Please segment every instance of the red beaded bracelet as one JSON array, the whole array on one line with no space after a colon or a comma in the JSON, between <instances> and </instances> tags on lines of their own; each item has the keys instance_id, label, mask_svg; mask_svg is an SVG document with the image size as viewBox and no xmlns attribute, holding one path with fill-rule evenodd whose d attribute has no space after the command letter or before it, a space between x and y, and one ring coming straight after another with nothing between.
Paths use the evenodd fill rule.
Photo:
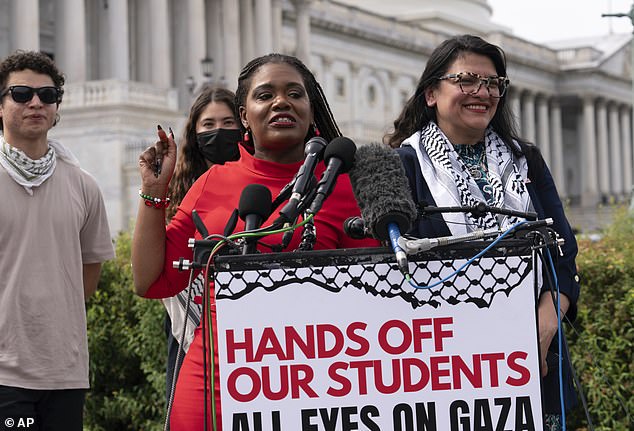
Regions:
<instances>
[{"instance_id":1,"label":"red beaded bracelet","mask_svg":"<svg viewBox=\"0 0 634 431\"><path fill-rule=\"evenodd\" d=\"M149 195L144 194L140 189L139 192L139 196L143 199L146 206L161 209L168 208L170 201L169 197L163 198L159 198L153 197Z\"/></svg>"}]
</instances>

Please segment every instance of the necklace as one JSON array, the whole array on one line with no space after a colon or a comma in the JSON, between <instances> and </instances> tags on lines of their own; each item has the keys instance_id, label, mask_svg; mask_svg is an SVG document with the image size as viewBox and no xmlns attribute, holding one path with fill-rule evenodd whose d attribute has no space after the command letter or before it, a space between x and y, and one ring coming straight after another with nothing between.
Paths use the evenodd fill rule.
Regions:
<instances>
[{"instance_id":1,"label":"necklace","mask_svg":"<svg viewBox=\"0 0 634 431\"><path fill-rule=\"evenodd\" d=\"M454 147L461 159L467 171L476 182L485 178L487 170L486 155L485 146L483 142L479 142L474 145L455 145Z\"/></svg>"}]
</instances>

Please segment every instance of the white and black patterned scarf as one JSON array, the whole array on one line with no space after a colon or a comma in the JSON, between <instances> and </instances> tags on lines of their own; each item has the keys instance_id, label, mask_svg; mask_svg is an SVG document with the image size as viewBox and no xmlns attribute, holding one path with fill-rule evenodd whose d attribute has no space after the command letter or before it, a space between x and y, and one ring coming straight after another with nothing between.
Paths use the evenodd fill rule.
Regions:
<instances>
[{"instance_id":1,"label":"white and black patterned scarf","mask_svg":"<svg viewBox=\"0 0 634 431\"><path fill-rule=\"evenodd\" d=\"M403 142L402 146L410 146L415 149L421 168L422 173L438 207L458 207L475 206L478 202L487 202L479 187L445 135L434 122L430 122L424 129L416 133ZM494 131L489 128L485 134L485 148L489 182L492 196L489 205L494 207L511 209L524 212L532 211L532 205L525 184L528 172L528 166L525 157L518 158ZM442 215L452 235L464 234L477 229L497 228L506 229L521 220L516 217L489 214L476 218L470 213L448 213ZM512 145L519 145L515 141Z\"/></svg>"},{"instance_id":2,"label":"white and black patterned scarf","mask_svg":"<svg viewBox=\"0 0 634 431\"><path fill-rule=\"evenodd\" d=\"M57 157L79 167L79 163L72 153L58 142L51 140L48 141L49 148L44 156L36 160L31 159L22 151L8 144L5 140L3 135L0 135L0 164L8 173L11 178L24 188L29 195L33 195L32 187L38 187L48 179L54 172L56 165Z\"/></svg>"},{"instance_id":3,"label":"white and black patterned scarf","mask_svg":"<svg viewBox=\"0 0 634 431\"><path fill-rule=\"evenodd\" d=\"M203 310L202 307L202 300L205 283L204 280L204 273L200 273L189 286L175 296L161 299L170 317L172 329L172 334L181 346L186 353L194 337L194 332L200 323Z\"/></svg>"}]
</instances>

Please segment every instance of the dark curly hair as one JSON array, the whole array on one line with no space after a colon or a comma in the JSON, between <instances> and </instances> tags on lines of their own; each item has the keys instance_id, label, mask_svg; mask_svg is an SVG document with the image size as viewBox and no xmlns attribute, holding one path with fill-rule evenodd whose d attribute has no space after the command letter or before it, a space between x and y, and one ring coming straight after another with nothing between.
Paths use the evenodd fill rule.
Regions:
<instances>
[{"instance_id":1,"label":"dark curly hair","mask_svg":"<svg viewBox=\"0 0 634 431\"><path fill-rule=\"evenodd\" d=\"M61 90L65 82L65 78L56 66L52 59L44 53L32 51L17 50L3 60L0 64L0 88L4 90L11 72L26 70L31 70L38 73L50 76L55 86Z\"/></svg>"},{"instance_id":2,"label":"dark curly hair","mask_svg":"<svg viewBox=\"0 0 634 431\"><path fill-rule=\"evenodd\" d=\"M498 76L507 76L505 54L501 48L473 35L460 35L448 39L443 42L432 52L412 97L408 100L399 116L394 122L394 131L384 137L383 142L394 148L399 147L402 142L417 131L422 129L431 121L437 121L435 109L427 106L425 95L426 89L433 88L438 85L438 78L444 75L456 59L468 53L472 53L486 56L493 62ZM490 124L494 131L508 144L513 139L520 140L517 135L513 118L506 96L499 99L498 108Z\"/></svg>"},{"instance_id":3,"label":"dark curly hair","mask_svg":"<svg viewBox=\"0 0 634 431\"><path fill-rule=\"evenodd\" d=\"M312 72L297 58L292 56L276 53L273 53L252 59L242 70L238 79L238 86L236 92L236 109L246 105L247 94L249 90L254 73L261 67L266 64L287 64L293 67L299 72L302 77L313 112L315 125L319 130L322 137L328 142L341 135L340 131L329 106L327 102L323 91ZM306 141L314 136L314 131L310 128L306 137ZM246 130L240 121L240 127L243 134ZM238 111L237 115L239 119Z\"/></svg>"},{"instance_id":4,"label":"dark curly hair","mask_svg":"<svg viewBox=\"0 0 634 431\"><path fill-rule=\"evenodd\" d=\"M191 106L189 114L184 130L183 136L179 146L179 151L174 174L170 182L168 192L170 202L165 215L169 221L174 215L178 206L192 185L208 168L206 160L199 148L197 140L196 125L202 113L209 104L213 102L225 104L234 115L238 124L239 120L234 101L234 93L228 89L210 86L203 89Z\"/></svg>"},{"instance_id":5,"label":"dark curly hair","mask_svg":"<svg viewBox=\"0 0 634 431\"><path fill-rule=\"evenodd\" d=\"M17 50L3 60L0 64L0 93L4 93L9 77L10 73L25 70L31 70L38 73L50 76L54 84L59 90L59 95L60 99L57 105L61 102L61 98L63 94L63 86L65 82L65 78L56 66L52 59L44 53L32 51ZM0 130L3 130L3 125L0 120Z\"/></svg>"}]
</instances>

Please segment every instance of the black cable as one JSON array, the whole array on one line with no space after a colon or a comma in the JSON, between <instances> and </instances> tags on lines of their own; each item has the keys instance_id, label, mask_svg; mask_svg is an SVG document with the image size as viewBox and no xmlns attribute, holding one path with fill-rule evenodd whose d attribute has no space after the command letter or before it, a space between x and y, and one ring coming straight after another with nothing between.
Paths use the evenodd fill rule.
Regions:
<instances>
[{"instance_id":1,"label":"black cable","mask_svg":"<svg viewBox=\"0 0 634 431\"><path fill-rule=\"evenodd\" d=\"M591 360L592 365L599 371L600 371L599 376L602 380L608 387L617 400L619 404L623 410L627 418L629 423L634 424L634 422L628 409L625 400L621 397L613 386L609 381L602 369L591 353L591 349L589 347L584 350ZM580 333L572 323L567 316L564 316L565 320L571 325L572 329L578 340L582 342L584 341ZM588 415L590 413L585 413Z\"/></svg>"},{"instance_id":2,"label":"black cable","mask_svg":"<svg viewBox=\"0 0 634 431\"><path fill-rule=\"evenodd\" d=\"M572 361L565 334L564 327L560 326L561 335L563 346L563 352L559 352L560 356L564 351L573 379L573 381L577 389L578 394L581 400L585 415L588 422L589 431L594 431L594 427L591 418L585 395L583 389L579 380ZM555 253L556 258L554 259L553 268L550 267L541 253L537 252L541 262L545 277L544 279L555 307L557 303L554 282L554 276L551 270L556 268L559 257L558 253ZM564 314L562 320L566 320L575 331L574 326L566 314ZM543 234L539 234L543 237Z\"/></svg>"},{"instance_id":3,"label":"black cable","mask_svg":"<svg viewBox=\"0 0 634 431\"><path fill-rule=\"evenodd\" d=\"M208 431L207 410L207 382L208 378L207 373L207 334L205 322L207 322L207 309L209 306L209 287L205 276L204 284L203 305L202 326L202 337L203 371L203 381L204 403L204 417L203 421L204 425L204 431Z\"/></svg>"},{"instance_id":4,"label":"black cable","mask_svg":"<svg viewBox=\"0 0 634 431\"><path fill-rule=\"evenodd\" d=\"M588 427L589 431L594 431L594 427L589 410L586 398L582 388L581 383L573 366L570 354L568 347L567 340L564 333L563 341L565 350L567 354L567 360L570 368L574 383L577 388L578 393L580 397L585 416L588 423Z\"/></svg>"},{"instance_id":5,"label":"black cable","mask_svg":"<svg viewBox=\"0 0 634 431\"><path fill-rule=\"evenodd\" d=\"M167 407L164 425L164 431L169 430L169 425L175 390L179 367L179 363L182 359L182 353L184 353L184 343L187 325L189 318L189 312L191 305L192 293L194 289L190 289L194 279L193 275L195 270L191 269L189 277L188 286L190 286L188 297L185 309L185 318L183 326L183 331L180 338L174 369L172 375L172 379L169 397Z\"/></svg>"}]
</instances>

